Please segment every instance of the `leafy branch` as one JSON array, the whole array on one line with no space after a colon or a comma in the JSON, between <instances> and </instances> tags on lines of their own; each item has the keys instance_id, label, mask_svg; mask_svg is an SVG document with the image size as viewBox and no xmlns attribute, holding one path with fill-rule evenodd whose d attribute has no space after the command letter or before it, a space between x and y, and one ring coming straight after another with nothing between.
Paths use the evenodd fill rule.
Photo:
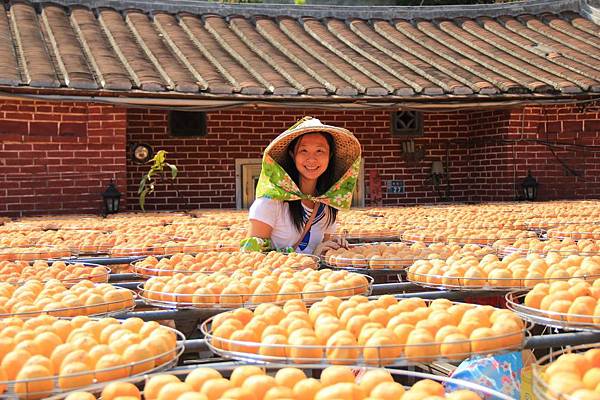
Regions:
<instances>
[{"instance_id":1,"label":"leafy branch","mask_svg":"<svg viewBox=\"0 0 600 400\"><path fill-rule=\"evenodd\" d=\"M178 173L178 170L176 166L166 162L166 158L167 152L163 150L159 150L156 154L148 163L153 163L147 174L143 176L138 187L139 203L142 210L144 211L145 200L148 195L154 192L156 183L156 177L158 176L165 177L165 168L170 169L171 175L171 179L175 179Z\"/></svg>"}]
</instances>

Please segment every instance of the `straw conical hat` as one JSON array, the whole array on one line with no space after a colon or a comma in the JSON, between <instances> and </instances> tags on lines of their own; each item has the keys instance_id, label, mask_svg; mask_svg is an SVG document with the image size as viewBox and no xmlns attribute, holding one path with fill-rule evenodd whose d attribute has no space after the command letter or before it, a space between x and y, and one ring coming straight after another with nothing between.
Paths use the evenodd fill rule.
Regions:
<instances>
[{"instance_id":1,"label":"straw conical hat","mask_svg":"<svg viewBox=\"0 0 600 400\"><path fill-rule=\"evenodd\" d=\"M292 141L303 134L315 132L327 132L333 137L335 145L335 182L344 175L344 174L361 154L361 150L360 143L352 133L346 129L324 124L318 119L310 117L305 117L287 130L275 138L266 149L265 153L272 157L277 163L287 170L286 164L288 147Z\"/></svg>"}]
</instances>

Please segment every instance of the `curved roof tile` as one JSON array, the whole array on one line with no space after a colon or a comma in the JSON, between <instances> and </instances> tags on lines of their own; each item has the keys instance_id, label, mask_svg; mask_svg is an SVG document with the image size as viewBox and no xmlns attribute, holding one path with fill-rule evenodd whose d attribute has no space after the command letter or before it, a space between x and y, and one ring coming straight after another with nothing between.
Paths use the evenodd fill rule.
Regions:
<instances>
[{"instance_id":1,"label":"curved roof tile","mask_svg":"<svg viewBox=\"0 0 600 400\"><path fill-rule=\"evenodd\" d=\"M7 0L0 10L0 88L30 87L34 90L64 88L83 90L135 91L136 96L215 96L236 99L241 95L278 98L327 99L354 98L368 101L389 98L423 98L432 101L449 97L472 98L511 98L515 94L565 96L600 93L600 28L591 15L592 5L578 0L533 0L511 4L434 7L374 7L299 6L267 4L229 4L192 0L171 1L161 0L55 0L51 3L42 0Z\"/></svg>"}]
</instances>

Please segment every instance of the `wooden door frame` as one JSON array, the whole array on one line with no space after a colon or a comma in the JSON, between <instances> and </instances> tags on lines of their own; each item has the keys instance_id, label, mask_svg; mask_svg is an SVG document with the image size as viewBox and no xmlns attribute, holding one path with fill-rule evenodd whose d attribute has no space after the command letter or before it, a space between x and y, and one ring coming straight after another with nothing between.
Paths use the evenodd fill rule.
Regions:
<instances>
[{"instance_id":1,"label":"wooden door frame","mask_svg":"<svg viewBox=\"0 0 600 400\"><path fill-rule=\"evenodd\" d=\"M236 209L240 210L243 209L243 198L244 194L243 189L243 172L244 166L249 165L260 165L262 161L260 158L249 158L245 159L235 159L235 180L236 202Z\"/></svg>"}]
</instances>

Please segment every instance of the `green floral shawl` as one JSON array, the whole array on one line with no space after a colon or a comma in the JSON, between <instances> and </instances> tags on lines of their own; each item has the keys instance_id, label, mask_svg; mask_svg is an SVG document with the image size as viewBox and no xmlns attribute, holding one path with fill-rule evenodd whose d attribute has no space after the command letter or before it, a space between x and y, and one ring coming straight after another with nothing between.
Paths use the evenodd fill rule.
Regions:
<instances>
[{"instance_id":1,"label":"green floral shawl","mask_svg":"<svg viewBox=\"0 0 600 400\"><path fill-rule=\"evenodd\" d=\"M304 199L322 203L341 210L349 209L351 205L353 192L357 182L360 166L360 158L354 161L352 165L337 182L322 195L318 196L313 196L302 193L296 184L281 166L267 154L263 157L261 173L256 190L256 198L265 197L285 201L301 200Z\"/></svg>"},{"instance_id":2,"label":"green floral shawl","mask_svg":"<svg viewBox=\"0 0 600 400\"><path fill-rule=\"evenodd\" d=\"M322 195L318 196L303 194L296 184L283 168L271 157L265 153L262 162L262 168L256 190L256 198L263 197L284 201L291 201L304 199L322 203L341 210L345 210L350 208L353 194L358 178L360 167L360 157L355 160L351 166L335 184ZM272 245L270 239L265 239L252 237L241 240L241 251L265 251L272 250ZM286 249L277 249L287 252L295 250L287 247Z\"/></svg>"}]
</instances>

